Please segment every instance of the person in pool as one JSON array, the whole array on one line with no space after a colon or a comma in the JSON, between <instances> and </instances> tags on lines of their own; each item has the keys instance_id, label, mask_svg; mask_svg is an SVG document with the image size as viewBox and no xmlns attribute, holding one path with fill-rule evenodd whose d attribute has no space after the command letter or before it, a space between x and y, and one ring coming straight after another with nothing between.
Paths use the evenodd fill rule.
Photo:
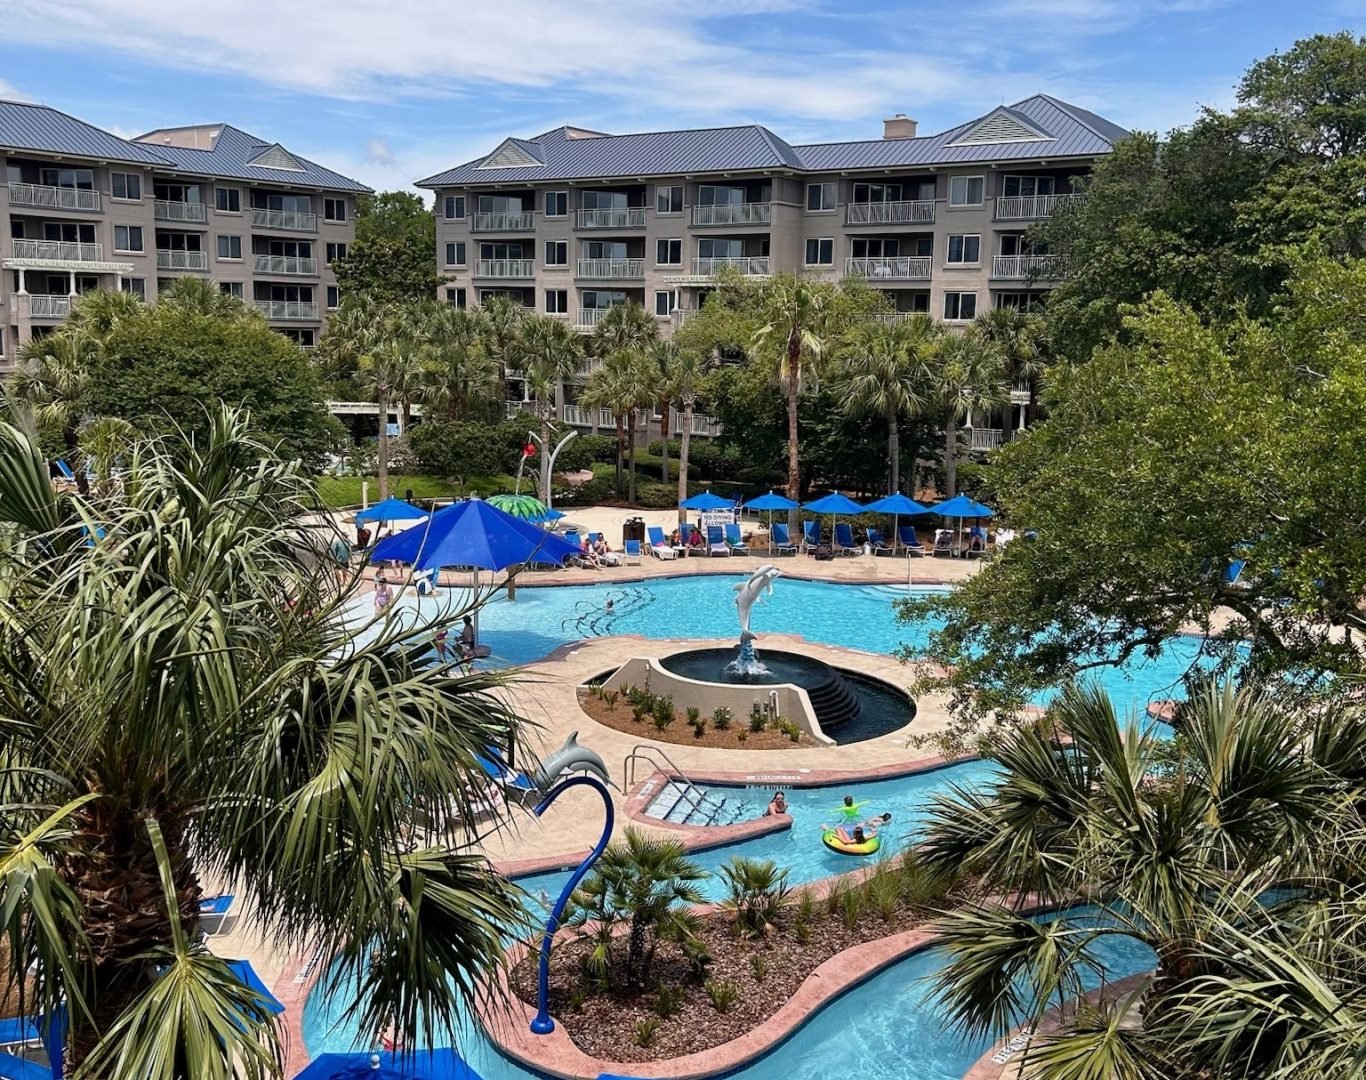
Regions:
<instances>
[{"instance_id":1,"label":"person in pool","mask_svg":"<svg viewBox=\"0 0 1366 1080\"><path fill-rule=\"evenodd\" d=\"M876 836L879 829L889 824L892 819L892 815L888 811L880 815L876 815L864 822L862 828L869 837Z\"/></svg>"},{"instance_id":2,"label":"person in pool","mask_svg":"<svg viewBox=\"0 0 1366 1080\"><path fill-rule=\"evenodd\" d=\"M774 792L773 796L764 813L764 816L772 816L785 815L788 813L788 809L784 794L781 790Z\"/></svg>"},{"instance_id":3,"label":"person in pool","mask_svg":"<svg viewBox=\"0 0 1366 1080\"><path fill-rule=\"evenodd\" d=\"M847 823L851 823L857 820L861 808L867 804L866 801L855 802L852 796L846 795L843 799L842 805L838 808L843 820Z\"/></svg>"}]
</instances>

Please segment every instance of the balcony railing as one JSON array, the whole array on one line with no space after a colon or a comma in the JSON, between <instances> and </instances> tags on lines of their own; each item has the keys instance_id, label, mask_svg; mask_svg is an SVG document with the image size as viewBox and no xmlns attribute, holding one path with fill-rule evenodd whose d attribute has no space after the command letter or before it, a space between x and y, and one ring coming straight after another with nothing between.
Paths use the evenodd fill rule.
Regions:
<instances>
[{"instance_id":1,"label":"balcony railing","mask_svg":"<svg viewBox=\"0 0 1366 1080\"><path fill-rule=\"evenodd\" d=\"M627 208L583 209L577 210L577 227L583 229L636 229L645 227L645 209L641 207L625 207Z\"/></svg>"},{"instance_id":2,"label":"balcony railing","mask_svg":"<svg viewBox=\"0 0 1366 1080\"><path fill-rule=\"evenodd\" d=\"M65 210L97 212L101 210L101 194L94 190L22 183L9 183L9 205L16 206Z\"/></svg>"},{"instance_id":3,"label":"balcony railing","mask_svg":"<svg viewBox=\"0 0 1366 1080\"><path fill-rule=\"evenodd\" d=\"M594 329L610 308L581 308L578 312L575 319L575 326L580 329Z\"/></svg>"},{"instance_id":4,"label":"balcony railing","mask_svg":"<svg viewBox=\"0 0 1366 1080\"><path fill-rule=\"evenodd\" d=\"M992 428L972 428L970 434L970 444L972 450L994 450L1001 447L1003 434L1002 429Z\"/></svg>"},{"instance_id":5,"label":"balcony railing","mask_svg":"<svg viewBox=\"0 0 1366 1080\"><path fill-rule=\"evenodd\" d=\"M535 229L535 213L531 211L514 212L481 212L472 214L471 227L472 231L509 232L514 231L531 231Z\"/></svg>"},{"instance_id":6,"label":"balcony railing","mask_svg":"<svg viewBox=\"0 0 1366 1080\"><path fill-rule=\"evenodd\" d=\"M927 256L854 257L846 260L846 275L860 275L875 281L900 280L928 280L931 275L931 257Z\"/></svg>"},{"instance_id":7,"label":"balcony railing","mask_svg":"<svg viewBox=\"0 0 1366 1080\"><path fill-rule=\"evenodd\" d=\"M200 251L193 251L158 249L156 255L157 269L204 271L208 270L208 256L206 252Z\"/></svg>"},{"instance_id":8,"label":"balcony railing","mask_svg":"<svg viewBox=\"0 0 1366 1080\"><path fill-rule=\"evenodd\" d=\"M876 318L884 322L891 323L902 322L910 320L920 315L927 318L927 313L907 312L879 313Z\"/></svg>"},{"instance_id":9,"label":"balcony railing","mask_svg":"<svg viewBox=\"0 0 1366 1080\"><path fill-rule=\"evenodd\" d=\"M998 197L996 201L996 220L1036 220L1049 218L1056 210L1079 204L1085 196L1077 194L1064 194L1060 195L1012 196Z\"/></svg>"},{"instance_id":10,"label":"balcony railing","mask_svg":"<svg viewBox=\"0 0 1366 1080\"><path fill-rule=\"evenodd\" d=\"M692 223L697 226L771 224L771 202L753 202L710 205L698 205L693 207Z\"/></svg>"},{"instance_id":11,"label":"balcony railing","mask_svg":"<svg viewBox=\"0 0 1366 1080\"><path fill-rule=\"evenodd\" d=\"M71 296L65 295L29 294L29 314L31 318L64 319L70 315L71 307Z\"/></svg>"},{"instance_id":12,"label":"balcony railing","mask_svg":"<svg viewBox=\"0 0 1366 1080\"><path fill-rule=\"evenodd\" d=\"M191 223L204 223L207 219L207 209L205 204L171 200L157 199L153 203L153 213L156 220Z\"/></svg>"},{"instance_id":13,"label":"balcony railing","mask_svg":"<svg viewBox=\"0 0 1366 1080\"><path fill-rule=\"evenodd\" d=\"M1061 261L1057 255L1032 255L994 256L992 274L993 278L1014 279L1049 279L1057 277L1061 269Z\"/></svg>"},{"instance_id":14,"label":"balcony railing","mask_svg":"<svg viewBox=\"0 0 1366 1080\"><path fill-rule=\"evenodd\" d=\"M675 329L681 326L686 322L698 314L700 309L688 309L676 308L670 313L670 317L672 324Z\"/></svg>"},{"instance_id":15,"label":"balcony railing","mask_svg":"<svg viewBox=\"0 0 1366 1080\"><path fill-rule=\"evenodd\" d=\"M517 417L525 411L529 411L533 405L532 402L516 400L505 400L505 418L510 419Z\"/></svg>"},{"instance_id":16,"label":"balcony railing","mask_svg":"<svg viewBox=\"0 0 1366 1080\"><path fill-rule=\"evenodd\" d=\"M483 278L518 279L529 279L535 277L534 259L489 259L487 260L477 260L475 268L475 276Z\"/></svg>"},{"instance_id":17,"label":"balcony railing","mask_svg":"<svg viewBox=\"0 0 1366 1080\"><path fill-rule=\"evenodd\" d=\"M267 319L273 321L296 320L317 320L319 316L319 308L317 302L268 300L255 302L255 307L264 314Z\"/></svg>"},{"instance_id":18,"label":"balcony railing","mask_svg":"<svg viewBox=\"0 0 1366 1080\"><path fill-rule=\"evenodd\" d=\"M856 203L847 204L845 222L849 225L934 223L936 205L933 200Z\"/></svg>"},{"instance_id":19,"label":"balcony railing","mask_svg":"<svg viewBox=\"0 0 1366 1080\"><path fill-rule=\"evenodd\" d=\"M251 208L252 227L296 231L315 232L317 227L317 214L306 211Z\"/></svg>"},{"instance_id":20,"label":"balcony railing","mask_svg":"<svg viewBox=\"0 0 1366 1080\"><path fill-rule=\"evenodd\" d=\"M317 259L310 257L267 255L255 255L254 260L255 272L259 274L277 275L317 276Z\"/></svg>"},{"instance_id":21,"label":"balcony railing","mask_svg":"<svg viewBox=\"0 0 1366 1080\"><path fill-rule=\"evenodd\" d=\"M644 260L640 258L587 258L578 260L577 276L581 278L596 279L635 279L644 277Z\"/></svg>"},{"instance_id":22,"label":"balcony railing","mask_svg":"<svg viewBox=\"0 0 1366 1080\"><path fill-rule=\"evenodd\" d=\"M566 405L562 407L562 421L574 426L593 427L592 410L579 406Z\"/></svg>"},{"instance_id":23,"label":"balcony railing","mask_svg":"<svg viewBox=\"0 0 1366 1080\"><path fill-rule=\"evenodd\" d=\"M712 276L727 268L733 269L745 276L767 276L770 272L770 260L768 256L756 257L718 257L696 258L692 260L692 275L697 276Z\"/></svg>"},{"instance_id":24,"label":"balcony railing","mask_svg":"<svg viewBox=\"0 0 1366 1080\"><path fill-rule=\"evenodd\" d=\"M64 241L54 241L30 239L12 239L11 244L12 256L17 259L29 259L68 262L103 262L103 249L101 244Z\"/></svg>"},{"instance_id":25,"label":"balcony railing","mask_svg":"<svg viewBox=\"0 0 1366 1080\"><path fill-rule=\"evenodd\" d=\"M690 435L715 436L719 434L721 429L719 423L711 417L703 414L693 413ZM671 418L670 430L674 435L680 434L683 428L684 417L682 411L673 411Z\"/></svg>"}]
</instances>

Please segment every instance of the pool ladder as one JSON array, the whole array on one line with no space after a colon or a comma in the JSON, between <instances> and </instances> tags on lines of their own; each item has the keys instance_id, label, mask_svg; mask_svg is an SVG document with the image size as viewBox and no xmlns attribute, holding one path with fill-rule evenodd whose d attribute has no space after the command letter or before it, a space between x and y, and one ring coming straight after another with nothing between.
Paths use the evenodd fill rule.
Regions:
<instances>
[{"instance_id":1,"label":"pool ladder","mask_svg":"<svg viewBox=\"0 0 1366 1080\"><path fill-rule=\"evenodd\" d=\"M649 807L656 807L658 799L670 789L677 795L663 813L649 815L673 823L708 826L719 824L731 824L740 819L746 809L741 805L731 805L728 798L712 799L688 777L663 750L652 744L637 744L623 761L625 788L628 792L634 783L635 763L644 760L666 777L665 791L651 800ZM729 810L728 820L721 820Z\"/></svg>"}]
</instances>

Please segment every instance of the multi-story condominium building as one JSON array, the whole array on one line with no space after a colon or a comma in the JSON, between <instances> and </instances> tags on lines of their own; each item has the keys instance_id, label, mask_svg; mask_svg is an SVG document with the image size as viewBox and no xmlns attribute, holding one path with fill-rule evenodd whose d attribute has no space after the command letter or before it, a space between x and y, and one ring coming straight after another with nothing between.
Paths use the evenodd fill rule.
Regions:
<instances>
[{"instance_id":1,"label":"multi-story condominium building","mask_svg":"<svg viewBox=\"0 0 1366 1080\"><path fill-rule=\"evenodd\" d=\"M5 166L5 197L0 210L0 369L12 365L19 343L61 324L78 294L93 289L122 289L152 301L161 287L178 276L201 276L258 307L275 328L306 347L315 344L329 310L338 304L338 292L330 261L344 255L354 236L355 197L370 188L227 124L160 129L129 141L40 104L0 101L0 156Z\"/></svg>"},{"instance_id":2,"label":"multi-story condominium building","mask_svg":"<svg viewBox=\"0 0 1366 1080\"><path fill-rule=\"evenodd\" d=\"M640 302L668 331L699 309L717 271L724 267L754 278L792 270L827 280L858 274L886 293L899 316L925 311L951 323L965 323L987 307L1031 305L1048 290L1056 264L1033 243L1029 229L1075 198L1072 183L1128 133L1107 119L1045 95L1037 95L935 135L917 136L916 122L902 115L886 121L882 139L792 146L759 125L611 136L570 126L528 139L508 138L485 156L417 182L436 193L438 271L447 276L443 297L462 307L502 294L589 332L611 305ZM573 407L571 386L561 414L571 423L597 427L599 418Z\"/></svg>"}]
</instances>

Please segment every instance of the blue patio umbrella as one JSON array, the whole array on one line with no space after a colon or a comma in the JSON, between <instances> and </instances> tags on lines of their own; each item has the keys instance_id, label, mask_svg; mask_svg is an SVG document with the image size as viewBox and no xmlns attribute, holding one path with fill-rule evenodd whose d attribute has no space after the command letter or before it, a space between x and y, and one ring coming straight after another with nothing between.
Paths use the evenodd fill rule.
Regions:
<instances>
[{"instance_id":1,"label":"blue patio umbrella","mask_svg":"<svg viewBox=\"0 0 1366 1080\"><path fill-rule=\"evenodd\" d=\"M273 1015L277 1015L285 1011L285 1007L263 983L249 962L244 960L227 960L226 964L233 975L238 981L264 998L266 1011Z\"/></svg>"},{"instance_id":2,"label":"blue patio umbrella","mask_svg":"<svg viewBox=\"0 0 1366 1080\"><path fill-rule=\"evenodd\" d=\"M356 524L373 521L382 523L398 520L420 519L427 517L427 512L403 500L391 497L364 510L357 512L354 518Z\"/></svg>"},{"instance_id":3,"label":"blue patio umbrella","mask_svg":"<svg viewBox=\"0 0 1366 1080\"><path fill-rule=\"evenodd\" d=\"M865 511L891 515L895 518L892 535L894 551L899 533L899 516L904 515L911 516L929 513L929 509L916 501L898 491L864 506Z\"/></svg>"},{"instance_id":4,"label":"blue patio umbrella","mask_svg":"<svg viewBox=\"0 0 1366 1080\"><path fill-rule=\"evenodd\" d=\"M931 507L930 512L941 517L958 519L959 548L961 552L961 543L962 523L964 518L989 518L994 515L989 508L965 495L960 495Z\"/></svg>"},{"instance_id":5,"label":"blue patio umbrella","mask_svg":"<svg viewBox=\"0 0 1366 1080\"><path fill-rule=\"evenodd\" d=\"M727 500L708 491L693 496L679 503L680 508L701 511L728 509L732 508L735 504L734 500Z\"/></svg>"},{"instance_id":6,"label":"blue patio umbrella","mask_svg":"<svg viewBox=\"0 0 1366 1080\"><path fill-rule=\"evenodd\" d=\"M839 492L833 492L821 498L805 504L801 507L819 515L828 514L832 515L832 543L833 545L834 520L837 515L853 515L863 512L863 507Z\"/></svg>"},{"instance_id":7,"label":"blue patio umbrella","mask_svg":"<svg viewBox=\"0 0 1366 1080\"><path fill-rule=\"evenodd\" d=\"M746 508L758 511L769 511L769 549L772 550L772 511L789 511L795 509L799 506L797 502L770 490L769 492L745 503Z\"/></svg>"},{"instance_id":8,"label":"blue patio umbrella","mask_svg":"<svg viewBox=\"0 0 1366 1080\"><path fill-rule=\"evenodd\" d=\"M51 1080L52 1074L51 1068L10 1054L0 1053L0 1079L5 1080Z\"/></svg>"},{"instance_id":9,"label":"blue patio umbrella","mask_svg":"<svg viewBox=\"0 0 1366 1080\"><path fill-rule=\"evenodd\" d=\"M368 1053L326 1053L314 1058L304 1070L297 1074L294 1080L481 1080L452 1047L425 1051Z\"/></svg>"}]
</instances>

